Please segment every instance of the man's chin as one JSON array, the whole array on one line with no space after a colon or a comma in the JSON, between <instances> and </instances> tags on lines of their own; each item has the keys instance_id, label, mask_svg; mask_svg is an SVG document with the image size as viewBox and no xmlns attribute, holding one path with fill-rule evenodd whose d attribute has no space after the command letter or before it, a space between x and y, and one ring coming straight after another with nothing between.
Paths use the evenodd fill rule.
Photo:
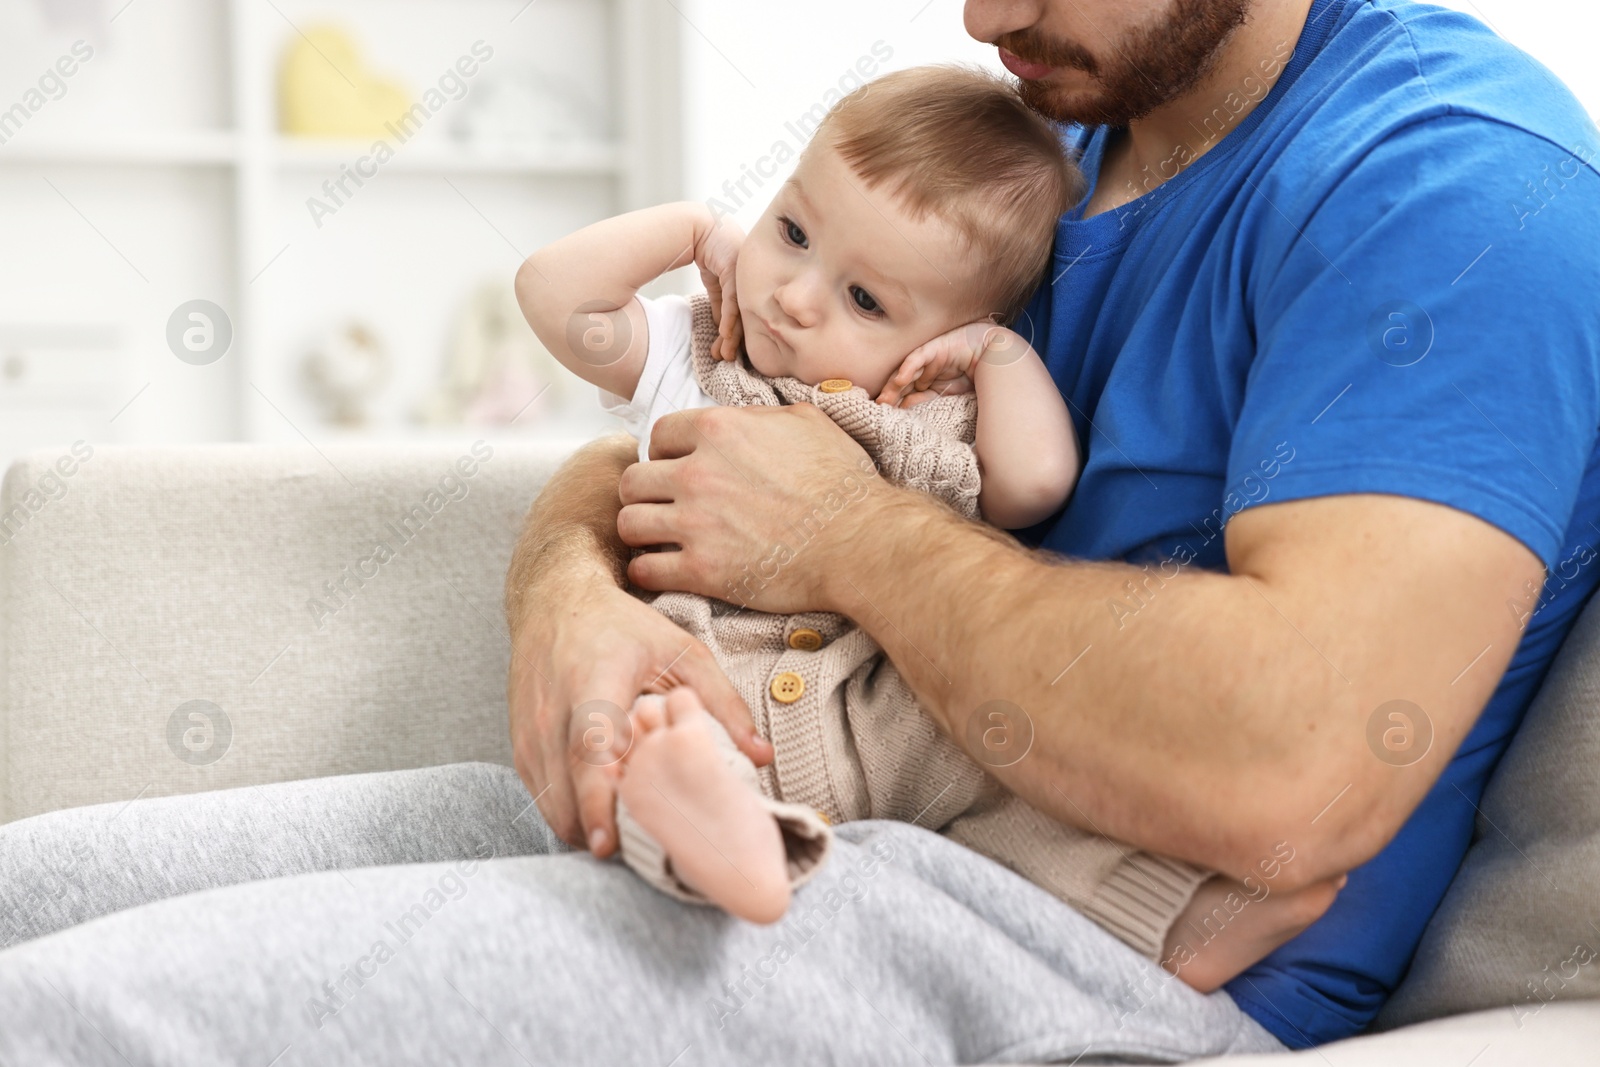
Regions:
<instances>
[{"instance_id":1,"label":"man's chin","mask_svg":"<svg viewBox=\"0 0 1600 1067\"><path fill-rule=\"evenodd\" d=\"M1069 71L1066 78L1059 74L1045 80L1019 82L1019 94L1027 106L1044 117L1058 123L1088 126L1123 126L1144 115L1130 113L1130 109L1104 92L1092 76L1076 71Z\"/></svg>"}]
</instances>

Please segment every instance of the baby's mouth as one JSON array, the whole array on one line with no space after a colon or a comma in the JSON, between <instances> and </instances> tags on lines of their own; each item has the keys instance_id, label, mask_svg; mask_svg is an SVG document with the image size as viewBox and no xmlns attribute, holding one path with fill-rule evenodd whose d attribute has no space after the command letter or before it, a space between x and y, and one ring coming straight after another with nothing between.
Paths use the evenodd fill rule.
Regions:
<instances>
[{"instance_id":1,"label":"baby's mouth","mask_svg":"<svg viewBox=\"0 0 1600 1067\"><path fill-rule=\"evenodd\" d=\"M787 361L787 354L793 350L784 339L780 330L762 315L746 316L757 329L746 328L745 353L751 364L764 373L773 373L757 366L757 356L751 345L752 340L757 342L755 348L760 348L764 344L768 356L760 361L770 367L775 363Z\"/></svg>"}]
</instances>

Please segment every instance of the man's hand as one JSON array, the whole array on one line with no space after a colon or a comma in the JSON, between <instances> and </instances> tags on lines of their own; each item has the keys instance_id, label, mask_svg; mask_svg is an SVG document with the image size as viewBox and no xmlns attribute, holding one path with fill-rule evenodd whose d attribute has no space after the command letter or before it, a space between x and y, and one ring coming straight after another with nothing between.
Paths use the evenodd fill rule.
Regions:
<instances>
[{"instance_id":1,"label":"man's hand","mask_svg":"<svg viewBox=\"0 0 1600 1067\"><path fill-rule=\"evenodd\" d=\"M552 602L534 599L513 651L508 693L515 764L549 825L568 844L605 857L615 850L617 839L614 811L622 760L633 740L627 712L641 693L663 693L677 685L690 686L748 756L759 765L771 762L771 745L755 736L749 711L706 648L651 607L613 585L601 581L576 590L571 583L551 585Z\"/></svg>"},{"instance_id":2,"label":"man's hand","mask_svg":"<svg viewBox=\"0 0 1600 1067\"><path fill-rule=\"evenodd\" d=\"M615 849L614 801L618 764L631 740L626 711L638 695L681 683L692 686L739 746L757 765L771 761L771 747L755 737L748 710L702 644L620 587L622 562L628 553L616 534L618 480L637 458L637 441L625 434L597 440L581 449L547 481L531 508L506 578L506 611L513 647L507 686L514 764L549 825L567 844L606 855Z\"/></svg>"},{"instance_id":3,"label":"man's hand","mask_svg":"<svg viewBox=\"0 0 1600 1067\"><path fill-rule=\"evenodd\" d=\"M676 550L641 554L628 563L628 579L645 590L686 590L770 612L828 610L852 541L868 528L869 512L903 492L885 484L862 448L815 406L800 404L781 407L714 407L674 413L655 424L648 463L628 467L620 481L617 532L629 546L676 545Z\"/></svg>"},{"instance_id":4,"label":"man's hand","mask_svg":"<svg viewBox=\"0 0 1600 1067\"><path fill-rule=\"evenodd\" d=\"M694 258L710 301L713 319L718 327L718 337L712 342L711 356L729 362L738 360L743 336L736 291L736 262L745 234L731 218L724 216L715 219L696 245Z\"/></svg>"}]
</instances>

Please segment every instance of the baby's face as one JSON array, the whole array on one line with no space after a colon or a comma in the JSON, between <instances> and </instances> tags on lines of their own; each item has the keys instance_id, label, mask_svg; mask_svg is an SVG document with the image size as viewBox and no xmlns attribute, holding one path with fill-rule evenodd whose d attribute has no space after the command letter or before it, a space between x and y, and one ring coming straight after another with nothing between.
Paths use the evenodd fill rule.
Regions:
<instances>
[{"instance_id":1,"label":"baby's face","mask_svg":"<svg viewBox=\"0 0 1600 1067\"><path fill-rule=\"evenodd\" d=\"M870 189L821 137L811 147L744 242L737 263L737 290L747 354L753 367L767 377L789 376L813 385L829 378L846 378L875 397L908 354L929 339L986 316L974 295L980 290L971 252L957 230L934 215L915 220L885 188Z\"/></svg>"}]
</instances>

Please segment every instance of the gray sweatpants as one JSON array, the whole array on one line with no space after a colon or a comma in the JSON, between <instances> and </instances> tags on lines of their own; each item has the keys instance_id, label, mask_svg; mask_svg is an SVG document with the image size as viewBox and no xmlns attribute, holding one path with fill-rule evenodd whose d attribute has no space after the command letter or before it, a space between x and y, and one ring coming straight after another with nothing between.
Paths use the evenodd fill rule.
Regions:
<instances>
[{"instance_id":1,"label":"gray sweatpants","mask_svg":"<svg viewBox=\"0 0 1600 1067\"><path fill-rule=\"evenodd\" d=\"M65 811L0 827L0 953L0 1064L508 1064L957 1063L1182 1059L1283 1047L1221 994L1195 993L1057 900L1004 868L933 833L903 824L868 820L839 827L835 855L776 926L759 927L660 895L619 864L564 850L509 768L472 764L337 778Z\"/></svg>"}]
</instances>

